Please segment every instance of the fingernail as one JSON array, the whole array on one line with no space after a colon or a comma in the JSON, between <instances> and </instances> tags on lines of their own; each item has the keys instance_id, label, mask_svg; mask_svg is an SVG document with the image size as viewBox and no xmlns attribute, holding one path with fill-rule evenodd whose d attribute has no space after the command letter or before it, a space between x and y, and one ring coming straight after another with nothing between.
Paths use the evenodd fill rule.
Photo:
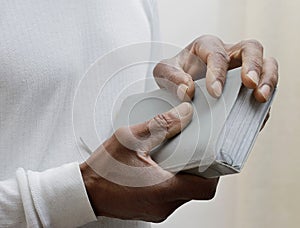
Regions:
<instances>
[{"instance_id":1,"label":"fingernail","mask_svg":"<svg viewBox=\"0 0 300 228\"><path fill-rule=\"evenodd\" d=\"M174 108L171 110L172 114L173 114L179 118L182 118L186 116L191 114L192 110L192 107L190 103L186 102L185 102L183 103L182 103L178 106Z\"/></svg>"},{"instance_id":2,"label":"fingernail","mask_svg":"<svg viewBox=\"0 0 300 228\"><path fill-rule=\"evenodd\" d=\"M249 71L247 75L247 77L249 77L253 83L257 86L259 82L259 77L256 71Z\"/></svg>"},{"instance_id":3,"label":"fingernail","mask_svg":"<svg viewBox=\"0 0 300 228\"><path fill-rule=\"evenodd\" d=\"M185 99L188 88L188 86L184 84L180 84L177 89L177 94L178 98L182 101Z\"/></svg>"},{"instance_id":4,"label":"fingernail","mask_svg":"<svg viewBox=\"0 0 300 228\"><path fill-rule=\"evenodd\" d=\"M222 85L220 81L216 80L212 85L212 88L214 93L216 97L220 97L222 93Z\"/></svg>"},{"instance_id":5,"label":"fingernail","mask_svg":"<svg viewBox=\"0 0 300 228\"><path fill-rule=\"evenodd\" d=\"M261 94L265 99L266 100L268 100L271 90L270 86L266 84L264 84L259 90Z\"/></svg>"}]
</instances>

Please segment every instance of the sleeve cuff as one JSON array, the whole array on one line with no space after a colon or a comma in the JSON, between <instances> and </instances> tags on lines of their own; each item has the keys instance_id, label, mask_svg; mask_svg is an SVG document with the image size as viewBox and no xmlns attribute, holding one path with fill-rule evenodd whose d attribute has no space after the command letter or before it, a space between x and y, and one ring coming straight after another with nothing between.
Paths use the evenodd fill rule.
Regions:
<instances>
[{"instance_id":1,"label":"sleeve cuff","mask_svg":"<svg viewBox=\"0 0 300 228\"><path fill-rule=\"evenodd\" d=\"M97 220L89 201L78 163L70 163L57 168L50 169L43 172L38 172L28 171L27 173L29 186L35 208L38 214L43 227L72 227L81 226L90 222Z\"/></svg>"}]
</instances>

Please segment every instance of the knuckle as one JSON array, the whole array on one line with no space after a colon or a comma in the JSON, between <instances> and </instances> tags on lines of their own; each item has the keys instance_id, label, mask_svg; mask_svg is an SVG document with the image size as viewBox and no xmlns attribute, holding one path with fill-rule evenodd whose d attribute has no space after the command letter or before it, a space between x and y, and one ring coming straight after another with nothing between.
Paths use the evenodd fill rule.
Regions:
<instances>
[{"instance_id":1,"label":"knuckle","mask_svg":"<svg viewBox=\"0 0 300 228\"><path fill-rule=\"evenodd\" d=\"M262 62L260 58L252 58L251 61L250 66L248 66L254 70L258 70L258 72L261 72L263 62L262 64Z\"/></svg>"},{"instance_id":2,"label":"knuckle","mask_svg":"<svg viewBox=\"0 0 300 228\"><path fill-rule=\"evenodd\" d=\"M271 77L272 84L275 86L278 82L279 77L278 74L279 73L273 73Z\"/></svg>"},{"instance_id":3,"label":"knuckle","mask_svg":"<svg viewBox=\"0 0 300 228\"><path fill-rule=\"evenodd\" d=\"M154 67L153 72L154 77L158 77L161 76L161 73L163 69L164 68L166 67L166 63L165 60L163 60L160 62Z\"/></svg>"},{"instance_id":4,"label":"knuckle","mask_svg":"<svg viewBox=\"0 0 300 228\"><path fill-rule=\"evenodd\" d=\"M264 78L267 78L264 80L268 80L271 86L276 86L276 85L278 82L279 77L278 70L278 63L276 59L272 57L267 57L269 58L265 58L264 63Z\"/></svg>"},{"instance_id":5,"label":"knuckle","mask_svg":"<svg viewBox=\"0 0 300 228\"><path fill-rule=\"evenodd\" d=\"M273 57L268 57L266 58L265 59L266 62L270 62L274 67L276 69L273 69L277 71L278 69L278 61Z\"/></svg>"},{"instance_id":6,"label":"knuckle","mask_svg":"<svg viewBox=\"0 0 300 228\"><path fill-rule=\"evenodd\" d=\"M270 85L273 90L274 86L275 88L278 82L278 76L274 74L271 76L271 77L269 85Z\"/></svg>"},{"instance_id":7,"label":"knuckle","mask_svg":"<svg viewBox=\"0 0 300 228\"><path fill-rule=\"evenodd\" d=\"M226 73L227 71L230 60L230 58L228 54L224 51L220 50L220 51L213 52L209 57L213 63L213 64L208 66L208 71L209 69L212 73L213 72L214 77L224 84L225 82Z\"/></svg>"},{"instance_id":8,"label":"knuckle","mask_svg":"<svg viewBox=\"0 0 300 228\"><path fill-rule=\"evenodd\" d=\"M157 126L164 131L168 132L169 129L172 124L173 120L169 118L166 113L162 113L164 114L158 114L158 115L154 117L155 122L159 125Z\"/></svg>"},{"instance_id":9,"label":"knuckle","mask_svg":"<svg viewBox=\"0 0 300 228\"><path fill-rule=\"evenodd\" d=\"M246 47L250 46L260 50L263 51L263 46L258 40L254 39L250 39L243 42L243 43L245 47Z\"/></svg>"},{"instance_id":10,"label":"knuckle","mask_svg":"<svg viewBox=\"0 0 300 228\"><path fill-rule=\"evenodd\" d=\"M177 65L176 63L176 59L172 58L170 59L165 59L161 60L155 67L154 66L153 73L155 77L160 77L166 73L167 71L171 70L175 70Z\"/></svg>"},{"instance_id":11,"label":"knuckle","mask_svg":"<svg viewBox=\"0 0 300 228\"><path fill-rule=\"evenodd\" d=\"M210 54L211 58L214 58L215 60L216 61L221 65L225 63L226 63L226 67L227 65L230 61L230 57L226 51L224 50L217 50L211 53Z\"/></svg>"},{"instance_id":12,"label":"knuckle","mask_svg":"<svg viewBox=\"0 0 300 228\"><path fill-rule=\"evenodd\" d=\"M222 47L224 46L223 41L219 38L213 35L202 35L194 40L193 45L194 49L200 49L201 46L210 47Z\"/></svg>"},{"instance_id":13,"label":"knuckle","mask_svg":"<svg viewBox=\"0 0 300 228\"><path fill-rule=\"evenodd\" d=\"M189 78L187 77L180 77L182 73L183 73L178 65L174 59L166 59L164 60L163 60L154 67L153 72L154 77L156 81L160 86L168 88L173 88L176 83L176 79L177 81L179 77L180 79L181 80L185 80L185 83L187 83Z\"/></svg>"}]
</instances>

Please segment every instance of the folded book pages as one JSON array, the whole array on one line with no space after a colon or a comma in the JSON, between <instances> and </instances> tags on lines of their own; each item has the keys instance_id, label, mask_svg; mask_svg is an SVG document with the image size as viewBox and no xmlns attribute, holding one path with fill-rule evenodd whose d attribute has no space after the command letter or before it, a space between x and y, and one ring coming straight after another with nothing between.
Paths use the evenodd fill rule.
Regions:
<instances>
[{"instance_id":1,"label":"folded book pages","mask_svg":"<svg viewBox=\"0 0 300 228\"><path fill-rule=\"evenodd\" d=\"M269 100L265 103L260 103L256 101L253 95L253 90L244 87L241 82L241 69L239 68L228 72L227 77L222 96L216 99L209 95L206 88L205 79L201 79L195 82L195 95L191 103L194 109L193 119L189 125L179 134L173 138L166 141L151 151L152 158L163 168L171 172L178 172L182 171L208 178L216 177L240 172L253 146L260 129L269 110L274 97L275 91ZM114 120L114 127L117 128L123 126L131 125L143 122L152 118L156 115L167 111L181 103L177 97L164 89L160 89L151 92L131 95L124 100Z\"/></svg>"}]
</instances>

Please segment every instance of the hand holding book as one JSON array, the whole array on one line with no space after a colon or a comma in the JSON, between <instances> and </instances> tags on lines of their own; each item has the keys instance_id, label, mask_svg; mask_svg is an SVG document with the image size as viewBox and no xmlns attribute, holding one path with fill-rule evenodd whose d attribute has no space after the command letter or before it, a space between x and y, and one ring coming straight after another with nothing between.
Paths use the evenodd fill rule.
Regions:
<instances>
[{"instance_id":1,"label":"hand holding book","mask_svg":"<svg viewBox=\"0 0 300 228\"><path fill-rule=\"evenodd\" d=\"M202 36L194 41L173 58L164 60L157 64L153 71L157 84L163 89L146 94L134 95L125 100L120 110L122 114L116 119L115 127L129 124L128 119L131 123L137 123L177 105L182 101L191 101L194 106L194 116L191 124L178 136L161 145L157 150L152 151L153 158L161 167L172 172L184 171L207 177L214 177L239 172L242 168L269 111L278 80L278 66L275 58L264 58L262 45L258 41L252 40L242 41L236 44L225 44L215 36ZM242 66L240 70L233 71L227 75L227 70Z\"/></svg>"},{"instance_id":2,"label":"hand holding book","mask_svg":"<svg viewBox=\"0 0 300 228\"><path fill-rule=\"evenodd\" d=\"M204 36L195 40L184 50L173 58L163 61L155 67L154 74L157 82L163 89L149 93L139 94L129 97L125 100L115 121L115 126L118 131L95 151L89 159L80 166L84 181L92 204L96 214L125 219L136 219L148 221L163 221L178 207L192 199L201 200L211 199L214 195L218 182L218 178L207 179L196 176L214 177L240 171L254 142L259 130L270 107L278 79L278 69L276 59L263 57L263 47L255 40L243 41L233 45L224 43L216 37L210 36ZM167 140L159 144L159 140L147 148L152 150L144 154L134 149L145 149L145 144L141 143L151 139L152 133L162 140L166 135L157 135L160 131L149 132L146 127L157 114L167 111L171 108L179 105L183 101L192 101L194 115L190 124L182 126L177 120L180 114L161 121L169 121L177 126ZM139 140L128 148L127 140L131 134L138 136ZM132 171L143 169L147 172L137 172L135 176L126 171L128 167ZM179 152L173 156L174 145L179 145ZM239 67L243 69L232 71L227 76L227 70ZM171 158L160 167L157 163L163 162L171 154ZM158 177L160 184L153 184L153 177ZM191 175L181 172L174 175L178 171L182 170L196 175ZM121 128L117 127L128 125L128 117L131 122L129 127ZM181 134L175 135L174 132L178 132L186 127ZM169 139L172 135L176 138ZM106 161L112 161L113 165Z\"/></svg>"}]
</instances>

